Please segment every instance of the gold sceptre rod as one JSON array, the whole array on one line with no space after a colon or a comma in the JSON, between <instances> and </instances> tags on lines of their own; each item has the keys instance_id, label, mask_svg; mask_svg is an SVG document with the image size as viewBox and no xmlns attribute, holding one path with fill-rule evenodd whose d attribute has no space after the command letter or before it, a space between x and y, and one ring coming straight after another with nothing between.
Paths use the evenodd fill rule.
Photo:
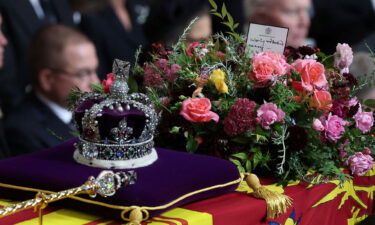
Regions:
<instances>
[{"instance_id":1,"label":"gold sceptre rod","mask_svg":"<svg viewBox=\"0 0 375 225\"><path fill-rule=\"evenodd\" d=\"M52 194L38 193L35 198L1 208L0 211L0 217L1 217L20 211L31 208L34 208L35 210L39 210L39 224L42 225L42 210L47 207L48 203L54 202L60 200L77 195L82 194L87 194L93 198L98 194L104 197L113 196L120 187L130 185L135 183L137 177L134 171L123 172L119 172L115 173L109 170L105 170L100 173L96 179L91 175L86 182L82 185L78 187L58 192Z\"/></svg>"}]
</instances>

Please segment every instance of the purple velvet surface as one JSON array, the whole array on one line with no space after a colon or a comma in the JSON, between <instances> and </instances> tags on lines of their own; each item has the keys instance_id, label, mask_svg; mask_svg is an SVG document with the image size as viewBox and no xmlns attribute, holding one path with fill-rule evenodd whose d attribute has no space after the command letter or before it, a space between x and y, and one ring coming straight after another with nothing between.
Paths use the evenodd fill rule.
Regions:
<instances>
[{"instance_id":1,"label":"purple velvet surface","mask_svg":"<svg viewBox=\"0 0 375 225\"><path fill-rule=\"evenodd\" d=\"M138 179L136 184L122 188L117 192L115 196L104 198L98 196L96 200L118 205L129 206L133 205L148 206L156 206L163 205L187 193L204 188L233 181L239 178L239 172L231 162L216 158L157 148L159 158L156 162L149 166L135 169ZM50 149L0 161L0 182L10 184L54 191L59 191L82 185L89 176L97 176L102 169L90 167L76 163L72 157L74 149L73 144L78 139L72 139ZM234 191L238 184L225 187L198 194L188 198L176 204L171 208L176 207L189 202L211 197L228 192ZM166 210L149 212L151 216L155 216Z\"/></svg>"}]
</instances>

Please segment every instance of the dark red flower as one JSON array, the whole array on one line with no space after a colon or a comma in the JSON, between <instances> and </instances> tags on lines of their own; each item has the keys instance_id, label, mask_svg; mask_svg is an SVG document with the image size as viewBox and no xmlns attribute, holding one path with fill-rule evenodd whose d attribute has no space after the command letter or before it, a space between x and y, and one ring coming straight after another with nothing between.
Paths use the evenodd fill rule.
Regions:
<instances>
[{"instance_id":1,"label":"dark red flower","mask_svg":"<svg viewBox=\"0 0 375 225\"><path fill-rule=\"evenodd\" d=\"M163 48L162 44L158 43L153 43L151 44L152 46L155 50L159 50Z\"/></svg>"},{"instance_id":2,"label":"dark red flower","mask_svg":"<svg viewBox=\"0 0 375 225\"><path fill-rule=\"evenodd\" d=\"M256 103L246 98L240 98L236 100L236 101L231 107L227 118L225 118L223 122L224 126L224 132L230 136L233 136L241 134L242 134L248 130L254 130L256 126L255 117L256 119L256 114L255 109Z\"/></svg>"},{"instance_id":3,"label":"dark red flower","mask_svg":"<svg viewBox=\"0 0 375 225\"><path fill-rule=\"evenodd\" d=\"M153 66L145 65L144 68L145 72L144 73L144 84L145 86L154 87L159 87L162 85L163 81L163 79L160 74L156 70Z\"/></svg>"},{"instance_id":4,"label":"dark red flower","mask_svg":"<svg viewBox=\"0 0 375 225\"><path fill-rule=\"evenodd\" d=\"M358 84L358 82L356 78L350 73L344 73L343 75L347 81L350 87L351 86L357 86Z\"/></svg>"},{"instance_id":5,"label":"dark red flower","mask_svg":"<svg viewBox=\"0 0 375 225\"><path fill-rule=\"evenodd\" d=\"M289 126L287 130L289 134L289 136L286 142L290 150L300 150L304 149L307 145L308 141L308 134L305 128L298 126Z\"/></svg>"},{"instance_id":6,"label":"dark red flower","mask_svg":"<svg viewBox=\"0 0 375 225\"><path fill-rule=\"evenodd\" d=\"M343 99L338 99L333 102L333 105L331 109L332 113L340 117L345 118L349 111L349 108L346 106L348 102Z\"/></svg>"},{"instance_id":7,"label":"dark red flower","mask_svg":"<svg viewBox=\"0 0 375 225\"><path fill-rule=\"evenodd\" d=\"M302 46L298 48L299 53L305 56L306 55L312 55L320 51L320 49L319 48L315 48L308 46Z\"/></svg>"}]
</instances>

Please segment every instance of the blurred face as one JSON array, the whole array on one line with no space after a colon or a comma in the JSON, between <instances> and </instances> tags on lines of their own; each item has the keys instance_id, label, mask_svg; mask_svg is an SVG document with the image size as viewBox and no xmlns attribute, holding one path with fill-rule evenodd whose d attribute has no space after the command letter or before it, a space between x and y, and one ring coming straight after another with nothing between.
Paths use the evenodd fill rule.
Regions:
<instances>
[{"instance_id":1,"label":"blurred face","mask_svg":"<svg viewBox=\"0 0 375 225\"><path fill-rule=\"evenodd\" d=\"M55 68L51 70L55 73L51 77L49 82L50 84L50 89L47 94L57 103L62 106L66 107L66 100L70 92L73 87L78 87L82 91L86 91L86 92L91 90L91 84L100 82L96 72L98 65L98 61L94 45L90 43L83 43L79 44L74 44L68 45L62 53L64 57L65 63L65 68Z\"/></svg>"},{"instance_id":2,"label":"blurred face","mask_svg":"<svg viewBox=\"0 0 375 225\"><path fill-rule=\"evenodd\" d=\"M204 14L200 16L198 20L192 27L189 34L188 33L187 41L191 43L192 42L198 41L198 42L209 37L211 34L212 33L211 18L209 14Z\"/></svg>"},{"instance_id":3,"label":"blurred face","mask_svg":"<svg viewBox=\"0 0 375 225\"><path fill-rule=\"evenodd\" d=\"M254 22L270 25L285 27L289 28L287 44L293 47L298 47L302 45L308 34L308 30L310 25L310 20L308 10L310 8L311 2L310 0L270 0L268 4L260 8L259 14L257 13L256 17Z\"/></svg>"},{"instance_id":4,"label":"blurred face","mask_svg":"<svg viewBox=\"0 0 375 225\"><path fill-rule=\"evenodd\" d=\"M0 67L0 68L3 67L4 61L4 53L5 47L7 44L7 40L3 33L0 28ZM2 25L2 18L0 15L0 27L1 29Z\"/></svg>"}]
</instances>

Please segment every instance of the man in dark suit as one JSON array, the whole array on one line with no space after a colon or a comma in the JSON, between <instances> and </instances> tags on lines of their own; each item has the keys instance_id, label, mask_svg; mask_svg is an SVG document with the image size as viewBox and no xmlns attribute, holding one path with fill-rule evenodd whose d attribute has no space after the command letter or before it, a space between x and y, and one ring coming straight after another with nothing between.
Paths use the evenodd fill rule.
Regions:
<instances>
[{"instance_id":1,"label":"man in dark suit","mask_svg":"<svg viewBox=\"0 0 375 225\"><path fill-rule=\"evenodd\" d=\"M108 5L102 9L87 13L82 13L81 30L89 36L95 43L100 62L99 69L99 75L102 79L112 68L113 59L119 59L134 62L134 54L140 45L145 45L146 43L142 28L149 11L148 7L144 0L128 0L124 1L107 1Z\"/></svg>"},{"instance_id":2,"label":"man in dark suit","mask_svg":"<svg viewBox=\"0 0 375 225\"><path fill-rule=\"evenodd\" d=\"M16 108L7 115L5 122L6 137L10 147L12 156L31 152L47 148L62 142L62 141L72 137L71 133L72 129L69 125L72 119L72 113L66 109L67 105L66 101L70 91L73 87L77 87L83 91L89 91L91 88L91 84L99 82L96 72L98 61L95 48L93 44L85 35L74 29L63 25L50 25L38 32L31 42L29 56L29 61L33 92Z\"/></svg>"},{"instance_id":3,"label":"man in dark suit","mask_svg":"<svg viewBox=\"0 0 375 225\"><path fill-rule=\"evenodd\" d=\"M27 68L26 54L32 37L36 31L49 24L60 23L72 26L74 25L71 11L67 0L0 0L0 8L4 22L4 31L5 35L8 39L9 43L6 50L6 65L1 69L0 84L0 99L5 106L4 110L7 111L9 106L13 106L22 99L27 88L30 88L29 74Z\"/></svg>"}]
</instances>

